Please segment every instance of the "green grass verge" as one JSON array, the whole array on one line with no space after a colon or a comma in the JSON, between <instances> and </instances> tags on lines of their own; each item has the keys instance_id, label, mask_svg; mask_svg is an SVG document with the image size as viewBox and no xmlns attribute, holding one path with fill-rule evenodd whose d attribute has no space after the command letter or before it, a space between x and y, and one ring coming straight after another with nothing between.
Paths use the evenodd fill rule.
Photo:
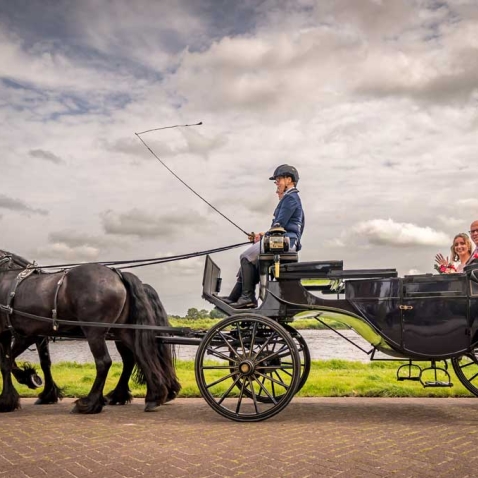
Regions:
<instances>
[{"instance_id":1,"label":"green grass verge","mask_svg":"<svg viewBox=\"0 0 478 478\"><path fill-rule=\"evenodd\" d=\"M211 319L207 318L195 319L188 319L184 318L178 319L170 318L169 320L172 327L188 327L194 330L205 330L209 329L220 321L222 319ZM294 328L302 330L309 329L319 330L320 329L324 329L328 328L324 326L315 319L299 319L294 321L291 324ZM342 323L331 321L326 322L331 326L338 329L342 329L346 328Z\"/></svg>"},{"instance_id":2,"label":"green grass verge","mask_svg":"<svg viewBox=\"0 0 478 478\"><path fill-rule=\"evenodd\" d=\"M396 372L399 362L376 362L364 363L333 359L313 361L310 374L307 382L297 396L308 397L344 397L348 396L375 397L468 397L472 396L461 384L453 372L449 370L454 387L448 388L423 388L419 382L396 381ZM95 372L94 364L82 364L67 362L63 362L53 365L52 372L56 382L64 391L66 397L76 397L86 395L93 383ZM193 361L178 361L176 365L177 371L182 387L180 397L200 397L195 378ZM105 392L109 391L115 387L121 373L121 364L114 363L108 376ZM36 397L41 389L31 390L15 382L15 386L22 397ZM134 397L145 397L145 386L139 386L131 381L130 386Z\"/></svg>"}]
</instances>

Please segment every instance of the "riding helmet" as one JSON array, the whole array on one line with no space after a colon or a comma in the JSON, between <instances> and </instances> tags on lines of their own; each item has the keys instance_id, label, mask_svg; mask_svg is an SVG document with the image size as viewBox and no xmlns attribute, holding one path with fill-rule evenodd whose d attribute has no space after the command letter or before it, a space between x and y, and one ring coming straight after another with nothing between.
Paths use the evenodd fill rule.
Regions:
<instances>
[{"instance_id":1,"label":"riding helmet","mask_svg":"<svg viewBox=\"0 0 478 478\"><path fill-rule=\"evenodd\" d=\"M291 177L294 183L297 184L299 180L299 174L296 168L287 164L283 164L283 165L278 166L275 170L273 174L269 179L274 181L277 177L282 176L287 176Z\"/></svg>"}]
</instances>

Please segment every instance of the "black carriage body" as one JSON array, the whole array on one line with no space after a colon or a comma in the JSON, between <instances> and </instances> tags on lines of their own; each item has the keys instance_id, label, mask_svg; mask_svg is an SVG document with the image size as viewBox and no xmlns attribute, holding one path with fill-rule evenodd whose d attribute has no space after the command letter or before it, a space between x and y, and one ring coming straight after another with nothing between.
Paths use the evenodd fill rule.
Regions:
<instances>
[{"instance_id":1,"label":"black carriage body","mask_svg":"<svg viewBox=\"0 0 478 478\"><path fill-rule=\"evenodd\" d=\"M411 358L442 359L460 355L470 350L477 341L478 296L472 282L467 274L409 276L386 280L365 280L351 281L346 284L345 291L346 300L351 303L362 317L375 327L393 349Z\"/></svg>"},{"instance_id":2,"label":"black carriage body","mask_svg":"<svg viewBox=\"0 0 478 478\"><path fill-rule=\"evenodd\" d=\"M342 261L312 262L302 263L294 261L294 255L290 254L291 262L281 262L279 278L275 278L269 274L265 282L262 277L263 303L254 312L282 322L289 322L298 314L308 312L312 315L331 317L351 327L371 343L375 349L397 358L420 360L440 360L459 356L473 349L478 341L478 284L473 274L421 275L398 277L395 269L353 270L342 270ZM217 297L220 286L220 270L209 256L206 261L203 282L203 297L228 315L244 313L250 313L251 309L243 311L231 308ZM272 260L270 256L264 254L261 258L261 272L270 271ZM331 282L327 285L311 285L307 283L318 279L326 279ZM315 289L319 294L312 293Z\"/></svg>"}]
</instances>

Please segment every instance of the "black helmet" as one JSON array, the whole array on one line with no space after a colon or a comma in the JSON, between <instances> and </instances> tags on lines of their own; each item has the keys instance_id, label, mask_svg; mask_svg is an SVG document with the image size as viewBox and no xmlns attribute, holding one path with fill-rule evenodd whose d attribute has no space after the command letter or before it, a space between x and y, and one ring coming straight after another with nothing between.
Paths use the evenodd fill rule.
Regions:
<instances>
[{"instance_id":1,"label":"black helmet","mask_svg":"<svg viewBox=\"0 0 478 478\"><path fill-rule=\"evenodd\" d=\"M283 164L283 165L278 166L275 170L273 174L274 175L269 178L270 180L274 180L279 176L287 176L291 177L294 183L297 184L299 180L299 174L296 168L287 164Z\"/></svg>"}]
</instances>

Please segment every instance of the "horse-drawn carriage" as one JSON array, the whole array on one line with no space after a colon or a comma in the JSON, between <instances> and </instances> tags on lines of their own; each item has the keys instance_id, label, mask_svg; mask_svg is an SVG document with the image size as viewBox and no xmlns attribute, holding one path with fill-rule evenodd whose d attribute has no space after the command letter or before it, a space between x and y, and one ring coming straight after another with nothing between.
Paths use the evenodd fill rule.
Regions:
<instances>
[{"instance_id":1,"label":"horse-drawn carriage","mask_svg":"<svg viewBox=\"0 0 478 478\"><path fill-rule=\"evenodd\" d=\"M219 266L207 255L203 278L203 297L228 316L203 334L182 328L173 328L152 322L135 327L152 331L163 350L167 344L189 344L198 346L195 363L196 380L202 396L212 408L223 416L236 421L260 421L271 417L283 410L307 380L311 364L310 354L305 339L290 325L297 316L313 318L326 325L329 320L337 321L354 330L371 344L371 360L377 360L376 352L383 352L393 360L403 361L397 371L397 379L419 381L426 387L452 386L447 364L452 366L458 378L469 391L478 396L478 359L475 349L478 337L478 265L471 265L461 274L435 275L430 274L398 277L395 269L344 270L342 261L299 262L297 254L280 249L265 251L260 257L260 306L256 309L237 310L232 308L219 297L221 279ZM150 403L157 399L155 377L143 370L147 376ZM17 310L5 311L5 304L1 304L0 317L8 315L10 324L19 318ZM124 317L119 324L106 324L114 331L114 326L135 328ZM58 318L48 324L50 329L65 322ZM108 337L120 341L125 333L119 332ZM133 348L135 339L128 335L129 347ZM162 392L160 401L165 402L167 392ZM2 372L7 371L3 357ZM4 388L0 399L5 396L5 372ZM89 329L82 321L82 330Z\"/></svg>"},{"instance_id":2,"label":"horse-drawn carriage","mask_svg":"<svg viewBox=\"0 0 478 478\"><path fill-rule=\"evenodd\" d=\"M376 352L382 352L393 360L404 361L397 369L397 379L420 381L424 387L452 386L448 369L449 361L458 378L469 391L478 396L478 360L476 351L478 336L478 265L471 265L463 274L398 276L394 269L344 270L342 261L315 262L298 262L296 253L262 254L260 258L262 303L259 309L239 312L218 299L220 270L210 257L206 259L203 284L203 297L230 316L208 332L200 344L196 358L196 376L203 398L219 413L234 420L253 421L268 418L282 410L305 383L310 369L310 356L305 339L289 324L297 317L314 318L325 325L332 320L351 328L371 344L370 358L377 361ZM211 364L210 358L220 359L217 365Z\"/></svg>"}]
</instances>

